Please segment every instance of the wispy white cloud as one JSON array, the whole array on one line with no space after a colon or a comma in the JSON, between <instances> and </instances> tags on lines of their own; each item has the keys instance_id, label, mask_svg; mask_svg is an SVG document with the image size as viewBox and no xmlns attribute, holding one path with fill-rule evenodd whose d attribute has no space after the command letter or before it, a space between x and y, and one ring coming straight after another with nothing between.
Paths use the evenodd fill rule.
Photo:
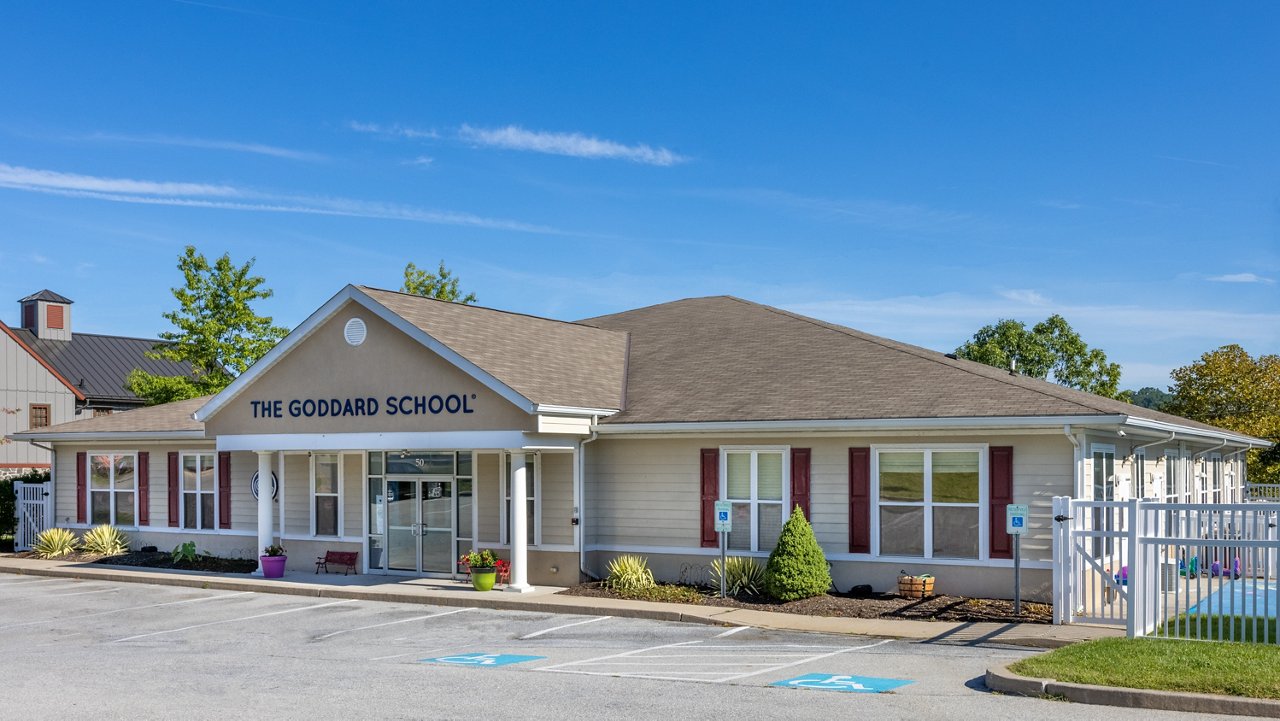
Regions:
<instances>
[{"instance_id":1,"label":"wispy white cloud","mask_svg":"<svg viewBox=\"0 0 1280 721\"><path fill-rule=\"evenodd\" d=\"M436 139L440 137L439 132L434 129L420 129L402 125L398 123L386 124L371 122L351 121L347 123L348 129L356 132L391 137L398 137L408 139Z\"/></svg>"},{"instance_id":2,"label":"wispy white cloud","mask_svg":"<svg viewBox=\"0 0 1280 721\"><path fill-rule=\"evenodd\" d=\"M401 165L420 166L427 166L434 163L434 158L424 155L420 155L414 158L402 161Z\"/></svg>"},{"instance_id":3,"label":"wispy white cloud","mask_svg":"<svg viewBox=\"0 0 1280 721\"><path fill-rule=\"evenodd\" d=\"M1065 210L1075 210L1085 208L1083 204L1077 202L1057 199L1046 199L1038 201L1039 205L1046 207Z\"/></svg>"},{"instance_id":4,"label":"wispy white cloud","mask_svg":"<svg viewBox=\"0 0 1280 721\"><path fill-rule=\"evenodd\" d=\"M1236 283L1250 283L1275 284L1276 280L1248 272L1243 273L1227 274L1207 277L1207 280L1215 282Z\"/></svg>"},{"instance_id":5,"label":"wispy white cloud","mask_svg":"<svg viewBox=\"0 0 1280 721\"><path fill-rule=\"evenodd\" d=\"M1045 305L1050 302L1046 297L1036 291L1027 289L1011 289L997 292L1000 296L1009 300L1028 305L1038 306Z\"/></svg>"},{"instance_id":6,"label":"wispy white cloud","mask_svg":"<svg viewBox=\"0 0 1280 721\"><path fill-rule=\"evenodd\" d=\"M556 132L528 130L516 125L490 129L473 127L465 124L457 131L461 139L476 145L589 159L614 159L665 167L685 162L689 159L663 147L653 147L646 144L629 145L576 132Z\"/></svg>"},{"instance_id":7,"label":"wispy white cloud","mask_svg":"<svg viewBox=\"0 0 1280 721\"><path fill-rule=\"evenodd\" d=\"M28 260L33 263L40 264L49 264L49 258L41 254L37 253L33 253L28 256Z\"/></svg>"},{"instance_id":8,"label":"wispy white cloud","mask_svg":"<svg viewBox=\"0 0 1280 721\"><path fill-rule=\"evenodd\" d=\"M1163 155L1157 155L1156 158L1160 159L1192 164L1202 165L1235 169L1239 167L1235 165L1209 160L1195 159L1175 156Z\"/></svg>"},{"instance_id":9,"label":"wispy white cloud","mask_svg":"<svg viewBox=\"0 0 1280 721\"><path fill-rule=\"evenodd\" d=\"M238 152L301 161L318 162L328 160L328 156L318 153L298 150L258 143L161 135L139 135L99 133L73 138L79 140L115 142L145 144Z\"/></svg>"},{"instance_id":10,"label":"wispy white cloud","mask_svg":"<svg viewBox=\"0 0 1280 721\"><path fill-rule=\"evenodd\" d=\"M104 193L122 193L143 195L236 197L241 192L232 186L177 182L161 182L93 176L27 168L0 163L0 186L31 190L82 191Z\"/></svg>"},{"instance_id":11,"label":"wispy white cloud","mask_svg":"<svg viewBox=\"0 0 1280 721\"><path fill-rule=\"evenodd\" d=\"M122 203L264 212L271 212L370 218L548 234L563 234L555 228L507 219L484 217L466 213L428 209L402 204L332 197L278 195L225 185L147 181L101 177L25 168L0 164L0 188Z\"/></svg>"}]
</instances>

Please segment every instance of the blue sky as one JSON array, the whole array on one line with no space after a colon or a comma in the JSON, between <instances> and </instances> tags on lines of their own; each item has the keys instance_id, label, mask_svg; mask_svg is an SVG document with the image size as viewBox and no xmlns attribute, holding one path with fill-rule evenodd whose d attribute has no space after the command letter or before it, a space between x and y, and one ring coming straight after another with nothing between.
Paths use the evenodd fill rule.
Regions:
<instances>
[{"instance_id":1,"label":"blue sky","mask_svg":"<svg viewBox=\"0 0 1280 721\"><path fill-rule=\"evenodd\" d=\"M1280 352L1280 5L1161 3L820 3L686 3L426 4L139 0L128 3L14 1L0 6L0 318L16 325L20 296L47 286L74 299L77 330L150 336L164 329L182 245L256 263L278 295L261 308L291 327L348 282L398 289L407 260L430 267L443 258L484 305L574 320L683 297L730 293L947 352L999 317L1035 322L1056 311L1124 367L1124 386L1168 385L1167 372L1224 343L1239 342L1254 354Z\"/></svg>"}]
</instances>

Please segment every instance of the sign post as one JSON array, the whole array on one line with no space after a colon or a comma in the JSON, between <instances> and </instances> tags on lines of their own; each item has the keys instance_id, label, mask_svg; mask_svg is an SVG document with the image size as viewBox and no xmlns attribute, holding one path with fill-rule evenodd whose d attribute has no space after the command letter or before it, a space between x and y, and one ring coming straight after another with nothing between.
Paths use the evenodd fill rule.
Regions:
<instances>
[{"instance_id":1,"label":"sign post","mask_svg":"<svg viewBox=\"0 0 1280 721\"><path fill-rule=\"evenodd\" d=\"M1020 552L1020 536L1026 533L1029 508L1026 504L1007 504L1006 509L1006 530L1013 538L1014 582L1014 614L1019 617L1021 613Z\"/></svg>"},{"instance_id":2,"label":"sign post","mask_svg":"<svg viewBox=\"0 0 1280 721\"><path fill-rule=\"evenodd\" d=\"M727 570L726 566L727 546L727 534L732 531L731 505L729 501L721 500L715 502L715 529L719 534L721 557L720 574L720 597L724 598L727 594L725 589Z\"/></svg>"}]
</instances>

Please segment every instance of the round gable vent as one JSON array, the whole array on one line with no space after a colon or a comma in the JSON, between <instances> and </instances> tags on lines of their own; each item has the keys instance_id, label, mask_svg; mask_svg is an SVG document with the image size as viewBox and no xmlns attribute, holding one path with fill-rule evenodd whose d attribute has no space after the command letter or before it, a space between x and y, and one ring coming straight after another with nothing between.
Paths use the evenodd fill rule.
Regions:
<instances>
[{"instance_id":1,"label":"round gable vent","mask_svg":"<svg viewBox=\"0 0 1280 721\"><path fill-rule=\"evenodd\" d=\"M365 341L367 332L366 326L363 320L359 318L352 318L344 325L344 336L347 343L352 346L359 346Z\"/></svg>"}]
</instances>

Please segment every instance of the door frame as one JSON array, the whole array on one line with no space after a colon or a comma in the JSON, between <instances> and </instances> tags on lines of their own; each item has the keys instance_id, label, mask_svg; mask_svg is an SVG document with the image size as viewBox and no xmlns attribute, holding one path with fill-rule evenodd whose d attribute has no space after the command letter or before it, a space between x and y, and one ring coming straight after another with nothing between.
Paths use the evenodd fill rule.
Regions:
<instances>
[{"instance_id":1,"label":"door frame","mask_svg":"<svg viewBox=\"0 0 1280 721\"><path fill-rule=\"evenodd\" d=\"M449 545L451 558L457 546L457 474L385 474L383 478L383 496L384 516L386 520L385 548L386 566L382 571L388 575L416 577L457 579L458 575L456 561L450 563L451 571L423 571L422 533L424 521L422 507L424 484L431 482L449 482L451 492L449 508L450 518L450 534ZM392 535L389 511L386 508L391 482L414 482L417 490L415 509L415 524L417 531L413 537L418 540L414 543L416 570L394 569L390 567Z\"/></svg>"}]
</instances>

